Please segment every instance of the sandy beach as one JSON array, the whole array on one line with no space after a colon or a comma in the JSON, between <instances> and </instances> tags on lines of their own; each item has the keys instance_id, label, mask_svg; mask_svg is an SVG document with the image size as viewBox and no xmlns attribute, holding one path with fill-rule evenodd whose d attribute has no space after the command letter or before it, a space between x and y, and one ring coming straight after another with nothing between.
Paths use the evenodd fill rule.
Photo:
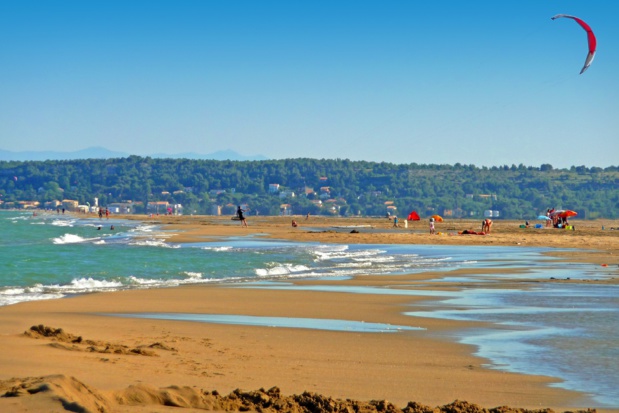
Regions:
<instances>
[{"instance_id":1,"label":"sandy beach","mask_svg":"<svg viewBox=\"0 0 619 413\"><path fill-rule=\"evenodd\" d=\"M312 291L238 288L229 284L91 294L57 300L36 301L0 307L0 395L0 412L90 411L95 412L156 412L216 410L239 411L302 411L299 406L317 405L310 411L407 409L411 411L426 411L461 400L488 409L501 406L529 409L575 410L594 406L582 405L583 395L549 386L554 378L501 372L482 367L486 361L472 355L472 348L425 333L470 328L473 323L408 317L402 313L421 297L385 296ZM418 244L536 246L578 250L550 252L564 259L612 269L619 276L619 229L619 221L572 221L577 230L520 228L521 222L496 220L489 235L459 235L464 229L480 230L480 221L456 220L436 224L437 235L430 235L426 221L408 223L408 228L393 228L392 222L384 218L351 219L314 217L250 217L248 229L227 217L181 216L138 217L122 216L165 226L167 242L205 242L222 237L251 236L319 243ZM111 317L107 313L136 313L141 312L197 313L349 320L392 324L428 329L378 334ZM459 285L446 283L434 286L427 281L442 274L429 273L397 276L359 276L349 280L332 280L328 284L378 286L398 285L402 288L456 289ZM443 411L473 411L470 405L459 403ZM394 406L385 408L385 402L371 404L371 400L389 401ZM299 280L294 283L311 285L319 281ZM618 283L616 276L608 280L587 282ZM556 282L586 282L575 279ZM292 218L299 223L292 228Z\"/></svg>"}]
</instances>

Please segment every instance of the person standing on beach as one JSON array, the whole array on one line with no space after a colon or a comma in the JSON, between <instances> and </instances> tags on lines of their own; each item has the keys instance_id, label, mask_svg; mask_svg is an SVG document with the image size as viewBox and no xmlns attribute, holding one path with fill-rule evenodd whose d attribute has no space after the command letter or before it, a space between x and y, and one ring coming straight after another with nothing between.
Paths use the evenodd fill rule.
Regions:
<instances>
[{"instance_id":1,"label":"person standing on beach","mask_svg":"<svg viewBox=\"0 0 619 413\"><path fill-rule=\"evenodd\" d=\"M429 223L430 221L430 234L435 234L435 220L434 218L430 218Z\"/></svg>"},{"instance_id":2,"label":"person standing on beach","mask_svg":"<svg viewBox=\"0 0 619 413\"><path fill-rule=\"evenodd\" d=\"M241 208L240 204L237 209L237 215L242 224L242 227L246 227L248 226L246 220L243 213L246 212Z\"/></svg>"},{"instance_id":3,"label":"person standing on beach","mask_svg":"<svg viewBox=\"0 0 619 413\"><path fill-rule=\"evenodd\" d=\"M483 221L482 222L482 227L481 231L486 233L490 233L492 224L493 223L491 219L487 218Z\"/></svg>"}]
</instances>

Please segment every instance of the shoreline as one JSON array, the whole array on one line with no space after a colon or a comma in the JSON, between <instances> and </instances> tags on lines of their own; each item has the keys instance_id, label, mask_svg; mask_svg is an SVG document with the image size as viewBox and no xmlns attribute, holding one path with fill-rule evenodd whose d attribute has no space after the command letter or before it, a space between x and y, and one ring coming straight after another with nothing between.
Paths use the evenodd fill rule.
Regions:
<instances>
[{"instance_id":1,"label":"shoreline","mask_svg":"<svg viewBox=\"0 0 619 413\"><path fill-rule=\"evenodd\" d=\"M228 393L237 388L249 391L276 386L286 395L310 391L334 398L363 400L386 399L403 409L410 400L430 406L446 405L459 398L488 408L503 405L525 408L547 408L571 410L576 406L591 407L591 403L583 403L582 394L547 386L555 379L496 371L483 367L485 361L473 355L471 347L446 340L426 331L380 334L196 323L177 321L130 319L101 316L112 308L119 313L156 312L230 314L280 317L329 318L425 327L434 332L450 331L482 324L469 322L415 318L402 314L414 302L422 302L422 297L380 295L360 295L331 292L247 289L219 284L93 294L57 300L30 302L0 308L0 321L3 333L0 337L0 389L12 378L37 377L58 374L74 377L103 394L115 411L152 411L153 405L145 402L130 408L113 401L119 393L138 383L158 388L173 385ZM206 242L223 237L250 235L298 242L392 244L404 243L466 245L527 245L550 243L557 248L579 248L580 252L569 256L569 260L617 266L619 231L597 233L592 222L587 233L568 234L549 230L550 234L520 231L495 223L493 234L485 236L430 235L410 232L423 229L421 225L398 233L391 231L354 234L330 230L335 225L367 225L360 221L311 218L314 230L291 228L289 218L267 217L245 229L211 217L159 217L159 220L141 219L159 224L167 231L167 242ZM55 337L27 337L22 334L31 326L41 324L96 342L92 347L144 347L157 355L152 356L86 351L77 343L63 343ZM330 280L328 284L355 286L418 285L441 274L427 273L398 276L363 276L345 280ZM293 280L294 285L325 285L323 280ZM472 226L472 222L449 223L451 231ZM441 284L445 291L458 286ZM617 276L603 282L617 283ZM601 411L619 411L615 409L597 409Z\"/></svg>"}]
</instances>

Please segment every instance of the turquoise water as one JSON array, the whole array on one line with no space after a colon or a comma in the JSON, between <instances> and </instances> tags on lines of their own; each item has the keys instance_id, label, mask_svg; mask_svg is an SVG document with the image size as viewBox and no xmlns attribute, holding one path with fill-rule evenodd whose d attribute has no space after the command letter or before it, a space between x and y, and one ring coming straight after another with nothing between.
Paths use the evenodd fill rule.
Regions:
<instances>
[{"instance_id":1,"label":"turquoise water","mask_svg":"<svg viewBox=\"0 0 619 413\"><path fill-rule=\"evenodd\" d=\"M360 294L391 294L434 297L435 303L413 306L407 314L413 317L439 317L490 322L488 328L455 332L450 338L476 346L478 355L488 359L488 368L552 376L562 380L557 386L582 392L592 399L582 401L588 407L619 407L619 352L619 299L617 286L590 284L562 284L547 282L550 278L597 279L617 276L616 269L582 264L564 263L542 255L543 249L533 248L396 245L326 245L265 240L251 237L226 239L214 242L177 245L166 242L166 232L155 226L130 221L97 219L51 213L35 216L25 213L0 211L0 259L4 265L0 277L0 306L98 291L167 287L185 284L224 282L245 288L299 288ZM401 274L428 271L448 271L461 268L494 268L493 274L448 275L433 282L460 282L462 290L445 292L391 288L320 286L295 286L289 281L301 278L340 279L360 274ZM254 318L250 316L174 314L172 319L281 327L338 329L342 331L381 332L399 333L398 326L370 326L336 320ZM522 289L497 289L497 280L536 279L536 283L526 283ZM172 317L165 314L135 314L136 317Z\"/></svg>"},{"instance_id":2,"label":"turquoise water","mask_svg":"<svg viewBox=\"0 0 619 413\"><path fill-rule=\"evenodd\" d=\"M474 264L467 261L467 254L449 254L448 250L434 249L423 252L391 246L360 246L303 244L254 238L233 238L216 242L175 245L166 242L166 233L155 226L129 221L97 219L51 213L34 216L24 213L0 211L0 257L4 265L0 281L0 306L24 301L63 297L70 294L138 288L153 288L195 283L265 281L312 277L347 277L357 274L381 274L406 273L431 269L449 269Z\"/></svg>"},{"instance_id":3,"label":"turquoise water","mask_svg":"<svg viewBox=\"0 0 619 413\"><path fill-rule=\"evenodd\" d=\"M619 322L619 286L576 284L541 284L525 291L474 288L433 303L429 302L426 306L440 305L442 310L418 308L405 314L420 317L432 317L456 320L472 320L489 322L492 327L455 333L452 337L463 343L477 346L477 355L491 360L487 368L502 369L527 374L533 371L537 374L561 378L562 382L553 385L562 388L576 390L589 394L600 406L615 407L619 406Z\"/></svg>"},{"instance_id":4,"label":"turquoise water","mask_svg":"<svg viewBox=\"0 0 619 413\"><path fill-rule=\"evenodd\" d=\"M211 314L189 314L167 313L150 313L124 314L107 314L113 316L136 318L198 322L209 323L224 324L247 325L269 327L299 328L306 329L350 332L363 333L393 333L402 331L423 330L423 328L406 326L401 326L388 324L346 320L281 317L245 316L233 315Z\"/></svg>"}]
</instances>

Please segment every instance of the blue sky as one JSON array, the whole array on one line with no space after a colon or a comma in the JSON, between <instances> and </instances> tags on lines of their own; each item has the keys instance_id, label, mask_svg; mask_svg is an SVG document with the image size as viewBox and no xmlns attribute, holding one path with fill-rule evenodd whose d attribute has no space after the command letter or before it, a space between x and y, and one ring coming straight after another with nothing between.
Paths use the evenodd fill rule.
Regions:
<instances>
[{"instance_id":1,"label":"blue sky","mask_svg":"<svg viewBox=\"0 0 619 413\"><path fill-rule=\"evenodd\" d=\"M335 158L399 163L500 165L607 166L619 164L619 2L590 0L396 1L249 1L51 1L7 0L0 2L0 149L15 151L72 151L94 146L140 155L191 152L205 154L229 148L243 155L264 155L270 158ZM588 72L578 75L587 54L586 34L572 19L550 20L557 13L574 14L589 23L598 37L598 53Z\"/></svg>"}]
</instances>

